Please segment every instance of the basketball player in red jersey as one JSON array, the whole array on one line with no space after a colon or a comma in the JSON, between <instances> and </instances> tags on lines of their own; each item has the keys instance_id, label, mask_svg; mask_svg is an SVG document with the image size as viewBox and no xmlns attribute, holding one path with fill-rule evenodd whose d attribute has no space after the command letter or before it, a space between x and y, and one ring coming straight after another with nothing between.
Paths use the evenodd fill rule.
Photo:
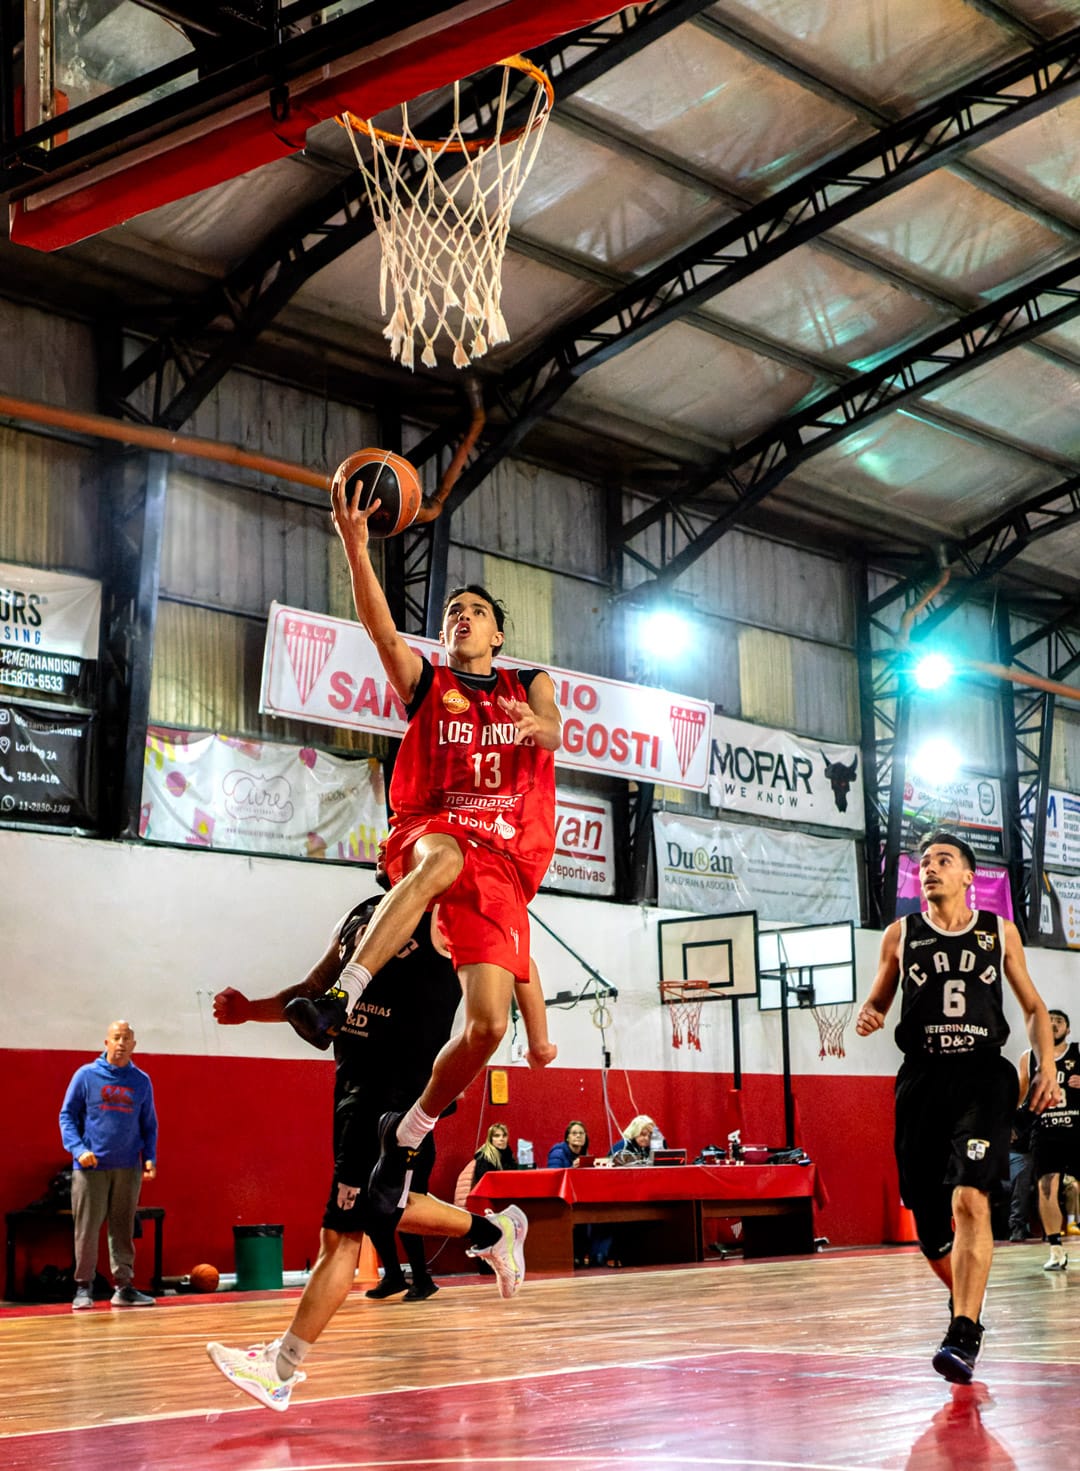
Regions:
<instances>
[{"instance_id":1,"label":"basketball player in red jersey","mask_svg":"<svg viewBox=\"0 0 1080 1471\"><path fill-rule=\"evenodd\" d=\"M397 629L370 560L368 520L379 502L362 511L337 483L332 494L334 524L348 558L357 615L374 643L390 683L407 708L408 722L390 786L391 821L384 862L394 888L383 899L336 986L316 1001L299 998L286 1008L286 1019L312 1044L325 1049L373 977L406 943L424 912L436 901L465 996L465 1027L439 1052L427 1087L407 1113L385 1115L380 1131L384 1152L368 1184L371 1204L391 1216L405 1196L413 1157L440 1114L480 1072L504 1036L514 982L529 980L529 905L554 853L554 752L561 745L561 722L551 678L545 671L494 669L493 657L504 641L502 607L481 587L465 587L451 593L444 608L440 641L446 646L447 664L434 665L410 648ZM545 1066L556 1050L532 1040L544 1034L525 1014L532 1064Z\"/></svg>"},{"instance_id":2,"label":"basketball player in red jersey","mask_svg":"<svg viewBox=\"0 0 1080 1471\"><path fill-rule=\"evenodd\" d=\"M895 1038L905 1057L896 1080L895 1147L902 1197L914 1216L919 1245L932 1270L949 1289L951 1318L948 1330L931 1363L951 1383L970 1383L984 1330L979 1317L993 1257L990 1193L1008 1176L1009 1143L1018 1094L1017 1070L1000 1053L1010 1031L1003 1010L1003 978L1007 980L1022 1010L1036 1055L1053 1056L1053 1039L1048 1012L1031 979L1016 925L991 912L970 910L966 901L977 863L969 844L947 832L934 832L920 844L920 881L928 912L904 916L884 932L877 975L855 1023L859 1037L881 1029L897 990L901 988L901 1014ZM1060 1093L1054 1069L1032 1086L1029 1103L1036 1114L1057 1103Z\"/></svg>"}]
</instances>

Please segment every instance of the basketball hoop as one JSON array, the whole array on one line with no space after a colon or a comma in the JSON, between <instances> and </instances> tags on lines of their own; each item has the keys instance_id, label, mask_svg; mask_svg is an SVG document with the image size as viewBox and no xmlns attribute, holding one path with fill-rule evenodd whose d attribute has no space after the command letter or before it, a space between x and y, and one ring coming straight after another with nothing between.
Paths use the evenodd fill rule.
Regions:
<instances>
[{"instance_id":1,"label":"basketball hoop","mask_svg":"<svg viewBox=\"0 0 1080 1471\"><path fill-rule=\"evenodd\" d=\"M695 983L678 981L673 982L661 981L660 985L661 1001L670 1010L672 1029L672 1047L679 1050L684 1044L701 1052L700 1021L703 1002L710 993L708 988Z\"/></svg>"},{"instance_id":2,"label":"basketball hoop","mask_svg":"<svg viewBox=\"0 0 1080 1471\"><path fill-rule=\"evenodd\" d=\"M842 1057L846 1055L843 1040L844 1029L850 1019L853 1008L852 1002L830 1005L815 1005L810 1008L818 1027L820 1043L819 1057L824 1060L827 1056Z\"/></svg>"},{"instance_id":3,"label":"basketball hoop","mask_svg":"<svg viewBox=\"0 0 1080 1471\"><path fill-rule=\"evenodd\" d=\"M428 368L436 365L434 341L444 330L454 345L453 362L459 369L510 337L501 309L501 273L508 235L511 210L534 163L554 98L553 86L544 72L520 55L502 60L503 80L495 112L495 132L487 138L466 137L460 113L460 83L454 83L453 126L443 140L421 139L411 129L407 104L401 104L401 132L387 132L349 112L338 120L347 130L365 186L381 246L380 308L387 312L388 288L394 308L383 334L390 340L392 357L412 369L417 341L423 344L421 360ZM503 132L512 77L521 73L535 85L526 123ZM452 176L442 177L448 155L459 155L460 167ZM369 138L373 155L367 163L358 145L359 132Z\"/></svg>"}]
</instances>

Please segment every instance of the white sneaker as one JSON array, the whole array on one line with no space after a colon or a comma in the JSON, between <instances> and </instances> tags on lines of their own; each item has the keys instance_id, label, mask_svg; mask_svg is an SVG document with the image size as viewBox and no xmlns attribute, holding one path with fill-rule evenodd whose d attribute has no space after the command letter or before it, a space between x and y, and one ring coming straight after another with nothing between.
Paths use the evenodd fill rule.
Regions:
<instances>
[{"instance_id":1,"label":"white sneaker","mask_svg":"<svg viewBox=\"0 0 1080 1471\"><path fill-rule=\"evenodd\" d=\"M292 1389L308 1377L303 1371L297 1370L287 1379L281 1379L277 1370L279 1340L265 1345L256 1345L247 1350L229 1347L213 1342L207 1344L207 1351L211 1359L225 1377L236 1386L270 1409L281 1412L288 1408Z\"/></svg>"},{"instance_id":2,"label":"white sneaker","mask_svg":"<svg viewBox=\"0 0 1080 1471\"><path fill-rule=\"evenodd\" d=\"M512 1204L503 1212L497 1214L489 1210L484 1213L500 1230L500 1239L488 1247L472 1247L467 1250L466 1255L487 1260L496 1274L501 1297L508 1299L516 1294L525 1278L525 1262L523 1246L528 1229L528 1221L523 1211Z\"/></svg>"},{"instance_id":3,"label":"white sneaker","mask_svg":"<svg viewBox=\"0 0 1080 1471\"><path fill-rule=\"evenodd\" d=\"M1043 1271L1066 1271L1068 1263L1068 1258L1063 1245L1050 1245L1050 1257L1043 1267Z\"/></svg>"}]
</instances>

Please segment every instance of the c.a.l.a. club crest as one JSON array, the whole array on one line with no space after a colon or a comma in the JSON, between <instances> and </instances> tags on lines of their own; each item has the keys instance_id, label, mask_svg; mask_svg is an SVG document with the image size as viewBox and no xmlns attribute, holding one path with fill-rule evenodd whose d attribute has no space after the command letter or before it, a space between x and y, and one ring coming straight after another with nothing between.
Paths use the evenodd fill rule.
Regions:
<instances>
[{"instance_id":1,"label":"c.a.l.a. club crest","mask_svg":"<svg viewBox=\"0 0 1080 1471\"><path fill-rule=\"evenodd\" d=\"M286 620L285 643L302 705L306 703L334 648L337 634L334 628L310 619L292 617Z\"/></svg>"},{"instance_id":2,"label":"c.a.l.a. club crest","mask_svg":"<svg viewBox=\"0 0 1080 1471\"><path fill-rule=\"evenodd\" d=\"M705 731L706 723L706 714L703 709L673 705L670 709L670 723L674 738L676 754L679 764L681 776L685 777Z\"/></svg>"}]
</instances>

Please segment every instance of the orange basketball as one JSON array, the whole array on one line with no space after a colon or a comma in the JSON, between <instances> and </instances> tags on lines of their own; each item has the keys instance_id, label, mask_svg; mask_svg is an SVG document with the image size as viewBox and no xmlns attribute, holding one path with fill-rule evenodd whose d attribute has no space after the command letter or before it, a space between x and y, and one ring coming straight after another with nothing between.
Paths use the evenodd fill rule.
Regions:
<instances>
[{"instance_id":1,"label":"orange basketball","mask_svg":"<svg viewBox=\"0 0 1080 1471\"><path fill-rule=\"evenodd\" d=\"M385 538L399 534L412 524L421 506L423 492L416 470L406 459L389 451L378 449L363 449L349 456L338 468L334 477L334 488L343 483L346 497L350 505L363 510L376 499L381 503L368 522L369 532L375 538Z\"/></svg>"},{"instance_id":2,"label":"orange basketball","mask_svg":"<svg viewBox=\"0 0 1080 1471\"><path fill-rule=\"evenodd\" d=\"M210 1264L202 1263L193 1267L189 1275L191 1287L196 1291L208 1293L216 1291L219 1285L220 1277L218 1269Z\"/></svg>"}]
</instances>

